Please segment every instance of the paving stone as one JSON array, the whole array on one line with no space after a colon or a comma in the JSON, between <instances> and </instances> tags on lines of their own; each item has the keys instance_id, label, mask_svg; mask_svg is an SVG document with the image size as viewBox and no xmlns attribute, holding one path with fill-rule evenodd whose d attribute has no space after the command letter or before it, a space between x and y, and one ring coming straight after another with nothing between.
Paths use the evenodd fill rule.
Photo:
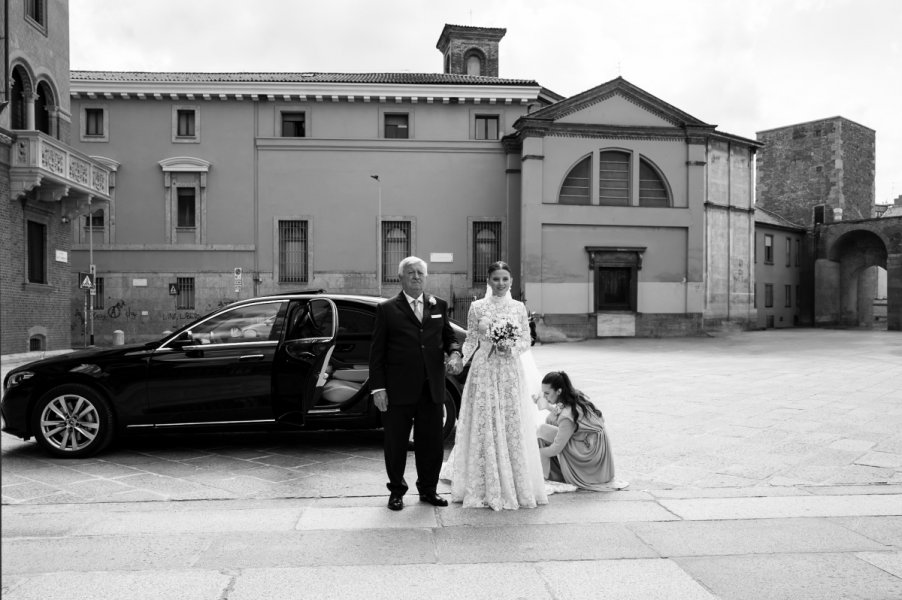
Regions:
<instances>
[{"instance_id":1,"label":"paving stone","mask_svg":"<svg viewBox=\"0 0 902 600\"><path fill-rule=\"evenodd\" d=\"M725 600L820 600L836 598L869 600L902 598L902 579L894 576L851 554L779 554L689 558L674 559L683 569L717 596Z\"/></svg>"},{"instance_id":2,"label":"paving stone","mask_svg":"<svg viewBox=\"0 0 902 600\"><path fill-rule=\"evenodd\" d=\"M384 528L354 531L334 530L275 532L225 534L210 537L204 550L193 564L195 568L208 569L242 569L268 567L277 568L305 566L381 565L436 563L433 532L428 529Z\"/></svg>"},{"instance_id":3,"label":"paving stone","mask_svg":"<svg viewBox=\"0 0 902 600\"><path fill-rule=\"evenodd\" d=\"M313 507L305 509L296 524L297 530L363 529L400 528L437 528L436 508L409 498L403 511L389 511L385 505L378 507Z\"/></svg>"},{"instance_id":4,"label":"paving stone","mask_svg":"<svg viewBox=\"0 0 902 600\"><path fill-rule=\"evenodd\" d=\"M580 523L609 523L639 521L663 521L677 519L674 515L655 502L648 501L608 500L597 502L585 497L590 494L578 493L573 495L574 501L561 500L567 495L552 495L549 499L549 504L532 509L509 510L496 512L489 509L462 508L460 504L453 503L447 508L438 510L438 517L444 527L464 526L489 527L504 525ZM620 492L600 492L592 496L617 496Z\"/></svg>"},{"instance_id":5,"label":"paving stone","mask_svg":"<svg viewBox=\"0 0 902 600\"><path fill-rule=\"evenodd\" d=\"M303 511L310 509L285 507L278 508L206 509L200 517L195 511L170 510L165 512L157 511L132 511L124 513L107 513L106 517L82 528L79 532L86 535L125 535L199 533L289 531L294 529Z\"/></svg>"},{"instance_id":6,"label":"paving stone","mask_svg":"<svg viewBox=\"0 0 902 600\"><path fill-rule=\"evenodd\" d=\"M835 449L853 451L866 451L872 448L875 444L875 442L867 440L847 439L841 439L843 440L838 440L832 443L829 447Z\"/></svg>"},{"instance_id":7,"label":"paving stone","mask_svg":"<svg viewBox=\"0 0 902 600\"><path fill-rule=\"evenodd\" d=\"M666 508L683 519L692 520L788 518L799 517L879 516L894 516L902 514L902 495L863 495L859 496L803 496L746 498L700 499L661 499L660 503Z\"/></svg>"},{"instance_id":8,"label":"paving stone","mask_svg":"<svg viewBox=\"0 0 902 600\"><path fill-rule=\"evenodd\" d=\"M534 567L526 565L495 564L491 565L399 565L377 566L292 568L275 571L271 569L249 569L241 573L229 595L229 600L258 600L262 598L298 598L298 590L304 590L305 597L334 600L420 600L424 598L447 600L470 600L484 598L496 600L552 600L553 596L546 590L546 583Z\"/></svg>"},{"instance_id":9,"label":"paving stone","mask_svg":"<svg viewBox=\"0 0 902 600\"><path fill-rule=\"evenodd\" d=\"M865 553L856 553L856 557L866 561L875 566L897 577L902 580L902 552L867 552Z\"/></svg>"},{"instance_id":10,"label":"paving stone","mask_svg":"<svg viewBox=\"0 0 902 600\"><path fill-rule=\"evenodd\" d=\"M531 562L554 560L594 560L620 558L643 558L656 557L658 555L623 525L604 523L584 523L580 524L559 524L482 527L444 527L435 531L435 539L438 559L440 563Z\"/></svg>"},{"instance_id":11,"label":"paving stone","mask_svg":"<svg viewBox=\"0 0 902 600\"><path fill-rule=\"evenodd\" d=\"M849 529L895 549L902 550L902 516L894 517L851 517L834 519L833 521Z\"/></svg>"},{"instance_id":12,"label":"paving stone","mask_svg":"<svg viewBox=\"0 0 902 600\"><path fill-rule=\"evenodd\" d=\"M884 550L883 545L824 519L775 519L771 520L699 521L683 521L659 523L634 523L627 526L661 555L666 557L788 553L821 552L838 552Z\"/></svg>"},{"instance_id":13,"label":"paving stone","mask_svg":"<svg viewBox=\"0 0 902 600\"><path fill-rule=\"evenodd\" d=\"M885 452L870 452L854 461L855 464L869 466L878 467L896 470L902 470L902 454L898 454Z\"/></svg>"},{"instance_id":14,"label":"paving stone","mask_svg":"<svg viewBox=\"0 0 902 600\"><path fill-rule=\"evenodd\" d=\"M546 581L549 589L556 600L581 600L593 598L615 598L622 600L718 600L713 595L695 581L675 563L661 559L637 559L633 560L590 561L538 563L536 567Z\"/></svg>"},{"instance_id":15,"label":"paving stone","mask_svg":"<svg viewBox=\"0 0 902 600\"><path fill-rule=\"evenodd\" d=\"M87 599L92 598L127 598L131 600L199 600L220 598L230 581L232 576L214 571L200 571L192 570L174 571L161 571L113 572L100 572L68 573L62 578L54 574L30 577L8 594L4 592L4 600L44 600L51 598Z\"/></svg>"}]
</instances>

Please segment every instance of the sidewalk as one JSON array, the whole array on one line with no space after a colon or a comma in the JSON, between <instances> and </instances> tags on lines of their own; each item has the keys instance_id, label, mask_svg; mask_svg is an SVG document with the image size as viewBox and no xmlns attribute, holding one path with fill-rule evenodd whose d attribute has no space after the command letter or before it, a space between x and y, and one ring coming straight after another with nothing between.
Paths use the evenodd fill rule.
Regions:
<instances>
[{"instance_id":1,"label":"sidewalk","mask_svg":"<svg viewBox=\"0 0 902 600\"><path fill-rule=\"evenodd\" d=\"M85 462L48 459L31 443L2 435L2 596L14 600L46 597L220 600L271 598L456 598L812 599L852 598L898 600L902 595L902 334L884 332L793 330L757 332L716 338L646 340L622 339L536 346L533 353L541 371L564 369L603 409L612 439L618 478L632 482L624 492L553 494L547 507L509 512L425 506L410 494L401 513L387 511L380 434L321 433L142 437Z\"/></svg>"}]
</instances>

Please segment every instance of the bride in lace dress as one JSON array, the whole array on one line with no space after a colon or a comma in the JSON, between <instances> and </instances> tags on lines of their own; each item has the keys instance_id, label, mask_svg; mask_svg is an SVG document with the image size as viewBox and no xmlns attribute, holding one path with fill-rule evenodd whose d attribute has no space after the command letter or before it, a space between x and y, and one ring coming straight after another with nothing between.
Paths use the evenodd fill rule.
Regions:
<instances>
[{"instance_id":1,"label":"bride in lace dress","mask_svg":"<svg viewBox=\"0 0 902 600\"><path fill-rule=\"evenodd\" d=\"M474 301L469 310L467 339L463 347L464 360L472 360L463 393L454 447L442 471L442 479L450 479L452 500L466 507L489 507L494 510L528 508L547 503L543 473L536 435L535 412L521 362L521 354L529 352L530 340L527 311L522 303L512 299L510 293L512 280L509 265L499 261L489 268L487 295L484 299ZM492 342L493 326L505 325L516 335L510 347Z\"/></svg>"}]
</instances>

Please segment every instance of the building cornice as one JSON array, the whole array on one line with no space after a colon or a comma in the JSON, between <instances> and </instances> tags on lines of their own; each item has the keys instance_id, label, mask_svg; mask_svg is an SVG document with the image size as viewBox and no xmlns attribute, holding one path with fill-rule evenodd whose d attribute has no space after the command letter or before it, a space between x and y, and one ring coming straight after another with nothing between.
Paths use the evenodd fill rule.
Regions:
<instances>
[{"instance_id":1,"label":"building cornice","mask_svg":"<svg viewBox=\"0 0 902 600\"><path fill-rule=\"evenodd\" d=\"M543 89L537 85L503 85L425 84L280 82L145 81L72 80L69 85L71 98L127 100L225 101L348 102L448 104L452 103L518 105L525 105L538 99Z\"/></svg>"}]
</instances>

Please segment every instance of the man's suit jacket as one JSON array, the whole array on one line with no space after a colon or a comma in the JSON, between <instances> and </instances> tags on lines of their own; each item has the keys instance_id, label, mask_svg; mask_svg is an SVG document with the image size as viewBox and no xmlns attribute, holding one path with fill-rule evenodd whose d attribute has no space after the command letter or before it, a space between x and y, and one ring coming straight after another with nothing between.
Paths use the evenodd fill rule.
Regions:
<instances>
[{"instance_id":1,"label":"man's suit jacket","mask_svg":"<svg viewBox=\"0 0 902 600\"><path fill-rule=\"evenodd\" d=\"M423 319L422 324L417 318L405 295L401 293L377 305L375 324L370 356L369 381L371 390L386 389L389 404L415 404L419 399L425 381L428 377L432 401L438 405L444 402L444 354L461 349L449 321L447 303L440 298L424 293Z\"/></svg>"}]
</instances>

